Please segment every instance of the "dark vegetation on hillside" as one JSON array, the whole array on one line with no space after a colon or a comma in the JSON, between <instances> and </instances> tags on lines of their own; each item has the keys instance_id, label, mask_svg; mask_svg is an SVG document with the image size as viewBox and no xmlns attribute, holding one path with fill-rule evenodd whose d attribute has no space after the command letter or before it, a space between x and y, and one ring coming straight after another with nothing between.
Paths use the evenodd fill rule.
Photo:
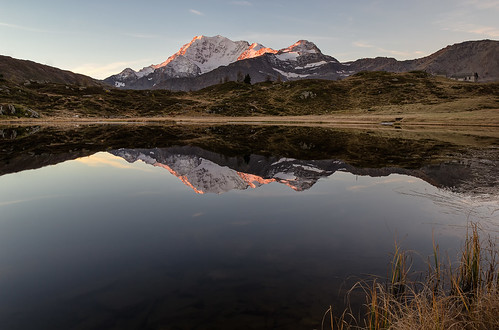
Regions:
<instances>
[{"instance_id":1,"label":"dark vegetation on hillside","mask_svg":"<svg viewBox=\"0 0 499 330\"><path fill-rule=\"evenodd\" d=\"M254 84L231 82L213 86L194 92L173 92L165 90L121 90L100 86L81 86L31 81L20 84L4 79L0 79L0 105L11 105L32 109L46 117L107 117L111 118L128 117L147 117L177 115L214 115L237 116L266 115L310 115L331 114L356 110L374 111L371 107L390 106L401 106L412 104L433 105L480 97L488 97L487 105L481 107L499 108L499 83L469 83L453 81L444 78L431 76L423 72L418 71L409 73L361 72L341 81L313 80L303 80L287 82L266 82Z\"/></svg>"},{"instance_id":2,"label":"dark vegetation on hillside","mask_svg":"<svg viewBox=\"0 0 499 330\"><path fill-rule=\"evenodd\" d=\"M70 71L60 69L46 65L41 64L31 61L18 59L7 56L0 55L0 73L4 78L17 83L23 83L28 80L43 82L50 82L66 84L72 84L84 86L99 86L104 84L90 77L80 74L74 73Z\"/></svg>"}]
</instances>

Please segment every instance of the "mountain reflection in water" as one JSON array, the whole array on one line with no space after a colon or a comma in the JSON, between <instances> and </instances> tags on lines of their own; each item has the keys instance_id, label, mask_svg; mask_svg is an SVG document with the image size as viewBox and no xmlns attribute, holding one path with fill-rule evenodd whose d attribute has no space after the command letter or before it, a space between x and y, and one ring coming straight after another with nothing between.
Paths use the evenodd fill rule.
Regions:
<instances>
[{"instance_id":1,"label":"mountain reflection in water","mask_svg":"<svg viewBox=\"0 0 499 330\"><path fill-rule=\"evenodd\" d=\"M290 158L268 157L253 154L242 157L229 157L196 147L184 146L180 147L145 149L121 149L108 151L113 155L121 157L130 163L140 161L153 166L164 168L177 177L186 185L199 194L210 193L220 194L234 189L241 190L249 188L256 188L269 183L276 182L286 185L296 191L303 191L309 189L321 178L327 177L338 171L348 172L354 174L375 177L387 176L391 174L402 174L420 178L437 187L465 193L474 192L470 188L480 177L475 176L478 169L463 161L443 163L431 166L425 166L420 169L406 169L394 167L376 168L357 168L339 160L302 160ZM493 191L498 169L495 162L489 161L484 164L477 161L482 171L481 175L485 174ZM476 189L484 189L483 185Z\"/></svg>"},{"instance_id":2,"label":"mountain reflection in water","mask_svg":"<svg viewBox=\"0 0 499 330\"><path fill-rule=\"evenodd\" d=\"M414 270L426 270L426 256L431 254L433 232L441 250L454 258L469 218L497 225L498 141L494 134L433 133L424 131L318 128L311 127L209 126L98 125L67 128L34 127L0 128L0 329L169 329L317 329L329 304L340 310L351 284L366 274L385 275L395 240L405 249L417 251L423 257L414 259ZM363 298L354 292L351 301L359 309Z\"/></svg>"}]
</instances>

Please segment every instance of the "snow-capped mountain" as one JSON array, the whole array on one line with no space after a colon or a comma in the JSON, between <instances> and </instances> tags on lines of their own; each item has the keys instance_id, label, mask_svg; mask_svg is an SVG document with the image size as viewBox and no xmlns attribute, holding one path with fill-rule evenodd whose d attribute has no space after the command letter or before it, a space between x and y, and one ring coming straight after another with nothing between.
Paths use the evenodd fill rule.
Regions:
<instances>
[{"instance_id":1,"label":"snow-capped mountain","mask_svg":"<svg viewBox=\"0 0 499 330\"><path fill-rule=\"evenodd\" d=\"M248 42L244 41L238 41L234 42L227 38L218 35L214 37L198 36L194 37L192 41L182 47L178 52L171 56L164 62L158 65L151 66L156 69L168 66L174 68L181 73L185 65L177 65L178 59L184 59L183 63L190 63L198 67L199 71L193 74L202 74L212 70L220 66L224 66L236 61L242 53L246 52L250 46Z\"/></svg>"},{"instance_id":2,"label":"snow-capped mountain","mask_svg":"<svg viewBox=\"0 0 499 330\"><path fill-rule=\"evenodd\" d=\"M121 73L112 76L106 79L111 79L114 81L114 86L119 88L121 87L125 87L128 85L132 84L139 79L152 73L155 69L150 66L149 67L145 67L137 72L130 68L125 68Z\"/></svg>"},{"instance_id":3,"label":"snow-capped mountain","mask_svg":"<svg viewBox=\"0 0 499 330\"><path fill-rule=\"evenodd\" d=\"M250 45L247 41L234 41L222 36L218 35L213 37L201 36L196 36L188 43L182 46L179 51L171 56L165 61L159 64L146 67L137 72L129 68L127 68L120 73L105 79L105 82L113 84L115 87L128 88L135 88L136 81L147 76L147 80L137 85L149 85L153 86L162 80L197 76L213 70L221 66L226 66L236 61L260 56L267 52L277 52L271 49L255 43Z\"/></svg>"},{"instance_id":4,"label":"snow-capped mountain","mask_svg":"<svg viewBox=\"0 0 499 330\"><path fill-rule=\"evenodd\" d=\"M481 81L493 81L498 79L499 69L494 56L499 50L499 41L492 40L470 41L449 46L429 56L418 59L401 61L391 58L362 59L340 64L335 58L323 54L315 44L306 40L301 40L286 48L275 50L256 43L250 44L246 41L233 41L221 36L210 37L197 36L161 64L148 66L138 71L127 68L120 73L107 78L103 82L119 88L140 89L196 90L226 81L241 81L245 74L249 74L253 83L269 80L326 79L333 80L342 79L360 71L377 71L406 72L416 70L423 70L433 74L455 76L462 74L476 73Z\"/></svg>"},{"instance_id":5,"label":"snow-capped mountain","mask_svg":"<svg viewBox=\"0 0 499 330\"><path fill-rule=\"evenodd\" d=\"M104 80L107 83L119 88L139 89L150 88L166 88L174 90L181 90L198 89L218 83L224 80L239 80L243 74L250 74L253 82L263 81L268 79L277 80L286 80L306 78L316 78L337 79L340 75L337 66L341 66L337 60L332 57L324 55L312 42L301 40L289 47L279 50L275 50L256 43L250 44L246 41L233 41L222 36L209 37L205 36L197 36L190 42L181 47L179 51L160 64L146 67L137 72L129 68Z\"/></svg>"},{"instance_id":6,"label":"snow-capped mountain","mask_svg":"<svg viewBox=\"0 0 499 330\"><path fill-rule=\"evenodd\" d=\"M337 70L341 65L335 58L323 54L314 43L306 40L300 40L289 47L279 51L271 57L275 64L274 71L278 72L285 80L301 78L323 78L336 79L340 73L344 73L344 70Z\"/></svg>"}]
</instances>

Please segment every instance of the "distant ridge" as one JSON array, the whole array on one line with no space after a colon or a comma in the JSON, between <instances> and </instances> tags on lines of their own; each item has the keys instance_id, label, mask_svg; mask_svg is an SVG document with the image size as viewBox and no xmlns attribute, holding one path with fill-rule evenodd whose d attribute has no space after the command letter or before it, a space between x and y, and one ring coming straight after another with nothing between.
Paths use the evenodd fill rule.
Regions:
<instances>
[{"instance_id":1,"label":"distant ridge","mask_svg":"<svg viewBox=\"0 0 499 330\"><path fill-rule=\"evenodd\" d=\"M466 74L472 74L477 73L480 81L485 82L499 80L499 41L489 40L483 40L479 41L468 41L448 46L428 56L412 60L399 61L393 58L382 57L361 59L351 62L344 63L356 72L363 71L376 71L405 72L418 70L427 72L434 75L441 75L451 77Z\"/></svg>"},{"instance_id":2,"label":"distant ridge","mask_svg":"<svg viewBox=\"0 0 499 330\"><path fill-rule=\"evenodd\" d=\"M77 74L72 72L41 64L27 60L16 59L8 56L4 56L0 55L0 73L4 78L17 83L23 83L27 81L48 82L54 83L69 84L84 86L91 86L102 85L102 83L90 77L81 74Z\"/></svg>"}]
</instances>

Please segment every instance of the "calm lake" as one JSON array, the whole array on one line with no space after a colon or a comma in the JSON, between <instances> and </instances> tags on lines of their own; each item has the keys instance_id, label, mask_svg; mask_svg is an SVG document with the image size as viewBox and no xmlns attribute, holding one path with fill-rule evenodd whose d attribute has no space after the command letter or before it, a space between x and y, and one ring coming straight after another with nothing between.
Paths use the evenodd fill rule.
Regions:
<instances>
[{"instance_id":1,"label":"calm lake","mask_svg":"<svg viewBox=\"0 0 499 330\"><path fill-rule=\"evenodd\" d=\"M427 257L432 254L432 235L440 247L441 254L455 261L469 221L478 221L483 231L496 237L499 230L499 138L494 130L476 132L436 130L408 130L395 127L354 129L323 127L228 125L89 125L77 127L0 127L0 329L319 329L323 313L331 306L344 307L346 293L357 280L386 275L395 243L413 252L413 271L425 273ZM353 292L351 298L354 310L363 305L359 293Z\"/></svg>"}]
</instances>

